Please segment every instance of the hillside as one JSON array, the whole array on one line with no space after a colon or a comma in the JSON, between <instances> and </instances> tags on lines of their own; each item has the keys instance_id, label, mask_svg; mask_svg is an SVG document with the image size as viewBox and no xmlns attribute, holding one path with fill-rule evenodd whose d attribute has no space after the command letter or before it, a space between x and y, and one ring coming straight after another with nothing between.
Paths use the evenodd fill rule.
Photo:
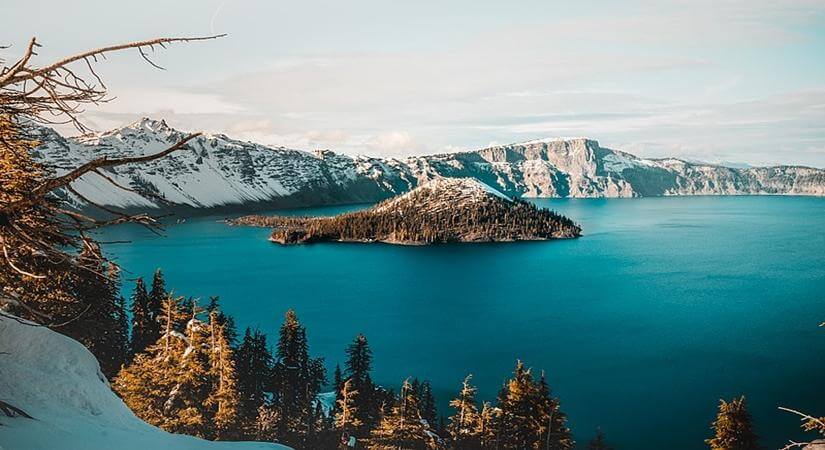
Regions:
<instances>
[{"instance_id":1,"label":"hillside","mask_svg":"<svg viewBox=\"0 0 825 450\"><path fill-rule=\"evenodd\" d=\"M0 447L4 450L134 450L157 449L196 450L276 450L289 448L278 444L249 442L212 442L185 435L167 433L138 419L111 390L93 355L80 343L46 328L19 321L4 315L0 320L0 400L23 410L33 418L0 416Z\"/></svg>"},{"instance_id":2,"label":"hillside","mask_svg":"<svg viewBox=\"0 0 825 450\"><path fill-rule=\"evenodd\" d=\"M133 210L171 209L186 213L215 209L245 211L261 209L380 201L410 190L419 184L440 176L474 178L510 196L527 198L546 197L634 197L680 195L825 195L825 170L798 166L736 168L670 159L646 159L600 146L597 141L585 138L547 139L492 147L474 151L426 156L414 156L402 160L340 155L327 150L312 152L266 146L232 139L222 134L198 136L183 149L165 158L144 164L118 167L106 172L107 176L137 192L115 189L98 174L89 174L73 184L79 192L96 203ZM47 128L37 129L37 138L43 143L35 157L60 172L100 155L119 156L148 154L164 149L186 134L168 126L165 122L145 118L126 127L81 138L64 138ZM83 202L66 193L78 207L84 207Z\"/></svg>"},{"instance_id":3,"label":"hillside","mask_svg":"<svg viewBox=\"0 0 825 450\"><path fill-rule=\"evenodd\" d=\"M331 241L340 242L380 242L396 244L417 245L452 242L483 242L560 239L578 237L581 231L570 219L545 209L541 209L527 202L511 199L485 184L471 178L437 178L421 185L407 193L382 202L366 210L329 217L311 217L247 216L231 221L232 224L274 227L270 240L282 244L293 244Z\"/></svg>"}]
</instances>

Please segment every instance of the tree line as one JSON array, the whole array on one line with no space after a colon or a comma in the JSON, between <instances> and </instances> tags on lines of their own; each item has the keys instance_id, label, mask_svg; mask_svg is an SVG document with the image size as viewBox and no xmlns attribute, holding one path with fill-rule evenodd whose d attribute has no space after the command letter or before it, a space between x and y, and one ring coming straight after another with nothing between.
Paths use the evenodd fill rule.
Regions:
<instances>
[{"instance_id":1,"label":"tree line","mask_svg":"<svg viewBox=\"0 0 825 450\"><path fill-rule=\"evenodd\" d=\"M519 361L510 380L504 384L495 403L477 403L470 375L464 381L456 398L449 403L454 413L445 418L439 415L430 383L413 378L403 380L397 393L372 381L373 356L367 338L360 334L345 348L346 362L335 367L330 393L320 395L328 381L323 358L310 356L306 330L293 310L286 311L273 351L264 332L247 327L239 337L234 320L220 310L219 298L213 296L203 308L192 298L177 297L167 291L162 273L157 271L148 290L142 279L137 280L131 299L131 331L126 360L113 378L113 389L140 418L167 431L220 440L258 440L278 442L300 449L356 448L473 449L572 448L574 442L558 399L553 396L543 374L537 377Z\"/></svg>"},{"instance_id":2,"label":"tree line","mask_svg":"<svg viewBox=\"0 0 825 450\"><path fill-rule=\"evenodd\" d=\"M397 391L376 384L372 379L373 355L366 337L358 334L345 349L346 362L335 367L328 393L322 393L328 381L323 358L310 356L306 330L293 310L287 310L273 350L265 333L248 327L240 337L233 318L221 311L219 297L212 297L201 307L194 298L176 296L167 289L162 271L155 271L149 286L138 277L128 307L119 292L118 272L111 267L97 266L58 276L52 289L33 292L32 299L53 317L73 317L81 309L89 309L58 330L84 343L99 360L104 374L112 380L113 389L139 418L168 431L217 440L253 440L278 442L300 449L374 448L378 449L571 449L576 445L558 398L552 395L544 373L535 373L519 361L493 402L480 402L470 374L462 381L446 415L439 415L430 383L413 377L402 381ZM705 442L712 450L754 450L760 448L744 396L720 402L717 416L711 425L714 435ZM592 450L612 449L600 429L586 447ZM806 429L825 433L821 418L807 418ZM65 289L90 300L82 303L72 301ZM109 277L99 277L100 270L110 270Z\"/></svg>"}]
</instances>

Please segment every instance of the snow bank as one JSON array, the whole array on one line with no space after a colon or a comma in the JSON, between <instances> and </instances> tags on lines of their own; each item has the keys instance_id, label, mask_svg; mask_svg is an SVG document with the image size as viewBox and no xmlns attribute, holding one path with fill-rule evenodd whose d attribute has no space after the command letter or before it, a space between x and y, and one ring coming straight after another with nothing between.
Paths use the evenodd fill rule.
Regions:
<instances>
[{"instance_id":1,"label":"snow bank","mask_svg":"<svg viewBox=\"0 0 825 450\"><path fill-rule=\"evenodd\" d=\"M46 328L27 324L5 317L0 317L0 399L21 409L34 418L30 419L20 417L10 418L0 415L0 450L143 450L150 449L217 450L288 449L278 444L247 442L212 442L188 436L168 433L138 419L111 390L93 355L80 343Z\"/></svg>"}]
</instances>

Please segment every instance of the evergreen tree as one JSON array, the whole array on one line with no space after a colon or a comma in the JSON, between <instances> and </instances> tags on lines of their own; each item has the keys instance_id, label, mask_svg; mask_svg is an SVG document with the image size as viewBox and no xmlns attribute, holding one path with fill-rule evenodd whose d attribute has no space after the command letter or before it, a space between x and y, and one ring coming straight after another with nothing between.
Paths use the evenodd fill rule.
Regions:
<instances>
[{"instance_id":1,"label":"evergreen tree","mask_svg":"<svg viewBox=\"0 0 825 450\"><path fill-rule=\"evenodd\" d=\"M195 307L184 324L187 346L180 358L180 370L177 375L175 388L170 398L170 403L177 412L177 416L173 423L171 431L207 438L211 438L212 434L209 426L210 411L205 402L211 391L212 386L210 376L211 365L210 360L208 327L196 317L199 310Z\"/></svg>"},{"instance_id":2,"label":"evergreen tree","mask_svg":"<svg viewBox=\"0 0 825 450\"><path fill-rule=\"evenodd\" d=\"M294 311L289 310L281 327L276 352L276 361L273 372L273 397L266 407L275 411L274 434L278 441L291 446L304 448L315 409L314 405L319 391L326 378L322 359L309 358L305 328L300 323Z\"/></svg>"},{"instance_id":3,"label":"evergreen tree","mask_svg":"<svg viewBox=\"0 0 825 450\"><path fill-rule=\"evenodd\" d=\"M343 375L341 370L340 365L336 364L333 377L333 386L335 390L335 402L330 415L334 418L339 412L339 403L341 400L342 391L344 382Z\"/></svg>"},{"instance_id":4,"label":"evergreen tree","mask_svg":"<svg viewBox=\"0 0 825 450\"><path fill-rule=\"evenodd\" d=\"M257 431L256 422L259 413L259 409L263 406L266 399L266 393L272 377L272 356L268 347L266 335L256 329L254 333L250 328L246 328L242 342L237 350L235 360L238 383L239 400L239 419L244 435L248 438L257 438Z\"/></svg>"},{"instance_id":5,"label":"evergreen tree","mask_svg":"<svg viewBox=\"0 0 825 450\"><path fill-rule=\"evenodd\" d=\"M238 436L238 409L240 397L237 387L236 375L232 351L224 331L225 326L218 323L218 312L214 309L210 314L210 320L209 324L211 339L209 357L210 355L210 374L213 384L211 394L207 397L205 405L212 408L211 413L214 425L214 435L216 439L224 439Z\"/></svg>"},{"instance_id":6,"label":"evergreen tree","mask_svg":"<svg viewBox=\"0 0 825 450\"><path fill-rule=\"evenodd\" d=\"M348 358L345 365L345 378L352 380L353 388L360 393L356 399L356 410L357 418L361 425L356 431L357 435L362 437L368 435L370 430L374 428L378 422L380 411L384 405L388 410L393 403L385 403L386 397L381 395L373 384L370 373L372 366L372 353L366 338L363 334L359 334L346 350Z\"/></svg>"},{"instance_id":7,"label":"evergreen tree","mask_svg":"<svg viewBox=\"0 0 825 450\"><path fill-rule=\"evenodd\" d=\"M457 450L472 450L482 447L481 436L483 429L483 425L475 401L475 396L477 389L470 382L473 375L468 375L464 380L462 384L462 388L457 398L450 401L450 407L455 408L455 414L450 417L446 429L450 439L450 447Z\"/></svg>"},{"instance_id":8,"label":"evergreen tree","mask_svg":"<svg viewBox=\"0 0 825 450\"><path fill-rule=\"evenodd\" d=\"M430 382L425 380L420 385L420 390L419 395L421 407L421 413L422 419L426 420L431 428L435 428L438 424L438 416L436 404L434 396L432 393L432 388Z\"/></svg>"},{"instance_id":9,"label":"evergreen tree","mask_svg":"<svg viewBox=\"0 0 825 450\"><path fill-rule=\"evenodd\" d=\"M759 449L758 440L753 430L751 417L747 409L745 396L729 401L720 400L717 417L711 427L715 432L715 436L705 441L712 450L754 450Z\"/></svg>"},{"instance_id":10,"label":"evergreen tree","mask_svg":"<svg viewBox=\"0 0 825 450\"><path fill-rule=\"evenodd\" d=\"M188 316L180 312L180 299L169 297L162 302L161 323L163 333L156 342L135 357L131 365L122 369L114 384L114 388L132 410L145 421L171 432L188 434L209 439L226 439L236 437L237 407L239 402L232 353L221 327L215 322L214 313L207 324L198 317L200 310L196 307Z\"/></svg>"},{"instance_id":11,"label":"evergreen tree","mask_svg":"<svg viewBox=\"0 0 825 450\"><path fill-rule=\"evenodd\" d=\"M362 424L358 418L356 399L358 395L358 391L354 387L353 379L347 379L343 384L337 396L336 407L337 412L334 416L334 424L336 429L340 431L344 436L354 432Z\"/></svg>"},{"instance_id":12,"label":"evergreen tree","mask_svg":"<svg viewBox=\"0 0 825 450\"><path fill-rule=\"evenodd\" d=\"M158 336L152 334L156 328L155 319L149 309L149 296L142 278L138 278L131 299L132 323L131 352L134 355L143 352L146 348L157 340Z\"/></svg>"},{"instance_id":13,"label":"evergreen tree","mask_svg":"<svg viewBox=\"0 0 825 450\"><path fill-rule=\"evenodd\" d=\"M158 318L162 312L164 302L170 294L167 292L163 275L160 269L157 269L154 273L150 292L148 293L147 308L150 319L150 323L156 327L149 329L149 335L156 338L160 333L160 327Z\"/></svg>"},{"instance_id":14,"label":"evergreen tree","mask_svg":"<svg viewBox=\"0 0 825 450\"><path fill-rule=\"evenodd\" d=\"M566 417L559 409L558 401L550 397L550 392L543 375L539 382L534 381L531 371L518 361L513 375L499 395L498 404L501 411L496 440L502 448L511 449L547 448L556 449L570 449L574 445L569 430L565 427Z\"/></svg>"},{"instance_id":15,"label":"evergreen tree","mask_svg":"<svg viewBox=\"0 0 825 450\"><path fill-rule=\"evenodd\" d=\"M389 414L382 418L378 426L370 433L370 449L399 449L422 450L438 445L426 424L421 418L419 402L413 391L409 380L404 380L399 398Z\"/></svg>"},{"instance_id":16,"label":"evergreen tree","mask_svg":"<svg viewBox=\"0 0 825 450\"><path fill-rule=\"evenodd\" d=\"M131 345L129 331L129 319L125 302L125 300L122 296L118 296L117 305L117 336L116 338L118 355L120 354L118 372L124 365L128 365L131 361Z\"/></svg>"},{"instance_id":17,"label":"evergreen tree","mask_svg":"<svg viewBox=\"0 0 825 450\"><path fill-rule=\"evenodd\" d=\"M547 445L543 448L558 449L571 449L575 445L570 431L566 424L567 420L567 415L560 410L560 403L558 399L551 397L551 393L543 371L538 382L538 401L540 409L540 418L542 425L539 430L542 441Z\"/></svg>"},{"instance_id":18,"label":"evergreen tree","mask_svg":"<svg viewBox=\"0 0 825 450\"><path fill-rule=\"evenodd\" d=\"M606 441L604 434L600 428L597 428L595 437L588 443L588 450L613 450L613 447L609 446Z\"/></svg>"},{"instance_id":19,"label":"evergreen tree","mask_svg":"<svg viewBox=\"0 0 825 450\"><path fill-rule=\"evenodd\" d=\"M223 327L224 331L224 336L232 349L237 349L237 328L233 317L226 314L220 309L220 298L217 296L210 296L209 302L206 307L206 311L209 313L215 312L217 323Z\"/></svg>"},{"instance_id":20,"label":"evergreen tree","mask_svg":"<svg viewBox=\"0 0 825 450\"><path fill-rule=\"evenodd\" d=\"M167 332L143 352L137 354L131 364L121 370L113 384L114 389L132 411L143 420L171 432L176 422L176 411L171 401L175 394L181 355L183 355L186 345L183 335ZM166 330L170 330L183 318L179 315L177 301L170 297L164 303L163 321Z\"/></svg>"},{"instance_id":21,"label":"evergreen tree","mask_svg":"<svg viewBox=\"0 0 825 450\"><path fill-rule=\"evenodd\" d=\"M488 449L491 448L498 448L497 444L501 426L501 409L493 406L488 402L484 402L479 417L479 423L477 433L481 442L480 448Z\"/></svg>"},{"instance_id":22,"label":"evergreen tree","mask_svg":"<svg viewBox=\"0 0 825 450\"><path fill-rule=\"evenodd\" d=\"M114 265L105 261L97 247L89 244L79 256L79 264L70 275L71 292L74 298L79 299L78 307L83 307L79 313L60 328L61 332L84 344L98 359L102 372L108 377L114 377L126 361L123 349L123 337L121 327L121 314L119 299L119 271Z\"/></svg>"}]
</instances>

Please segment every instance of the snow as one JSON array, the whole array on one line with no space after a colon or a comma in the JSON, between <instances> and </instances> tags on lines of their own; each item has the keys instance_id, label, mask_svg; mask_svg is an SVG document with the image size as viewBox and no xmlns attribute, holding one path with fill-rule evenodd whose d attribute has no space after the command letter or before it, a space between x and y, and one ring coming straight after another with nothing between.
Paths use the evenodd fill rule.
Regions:
<instances>
[{"instance_id":1,"label":"snow","mask_svg":"<svg viewBox=\"0 0 825 450\"><path fill-rule=\"evenodd\" d=\"M640 158L634 156L629 154L618 152L614 152L606 155L602 159L605 170L610 172L621 173L623 170L628 169L636 168L644 166L649 167L656 167L657 165L654 161Z\"/></svg>"},{"instance_id":2,"label":"snow","mask_svg":"<svg viewBox=\"0 0 825 450\"><path fill-rule=\"evenodd\" d=\"M8 317L0 317L0 399L23 410L34 418L0 416L0 448L4 450L135 450L158 449L195 450L275 450L288 448L278 444L251 442L211 442L189 436L168 433L139 420L111 390L93 355L78 342L43 327L17 321Z\"/></svg>"},{"instance_id":3,"label":"snow","mask_svg":"<svg viewBox=\"0 0 825 450\"><path fill-rule=\"evenodd\" d=\"M319 402L321 406L323 412L326 417L330 417L335 405L336 399L336 391L332 391L328 392L319 393L316 397L316 402Z\"/></svg>"},{"instance_id":4,"label":"snow","mask_svg":"<svg viewBox=\"0 0 825 450\"><path fill-rule=\"evenodd\" d=\"M532 145L545 143L560 142L564 142L582 140L592 140L587 137L580 136L578 137L553 137L538 139L530 140L511 145Z\"/></svg>"}]
</instances>

